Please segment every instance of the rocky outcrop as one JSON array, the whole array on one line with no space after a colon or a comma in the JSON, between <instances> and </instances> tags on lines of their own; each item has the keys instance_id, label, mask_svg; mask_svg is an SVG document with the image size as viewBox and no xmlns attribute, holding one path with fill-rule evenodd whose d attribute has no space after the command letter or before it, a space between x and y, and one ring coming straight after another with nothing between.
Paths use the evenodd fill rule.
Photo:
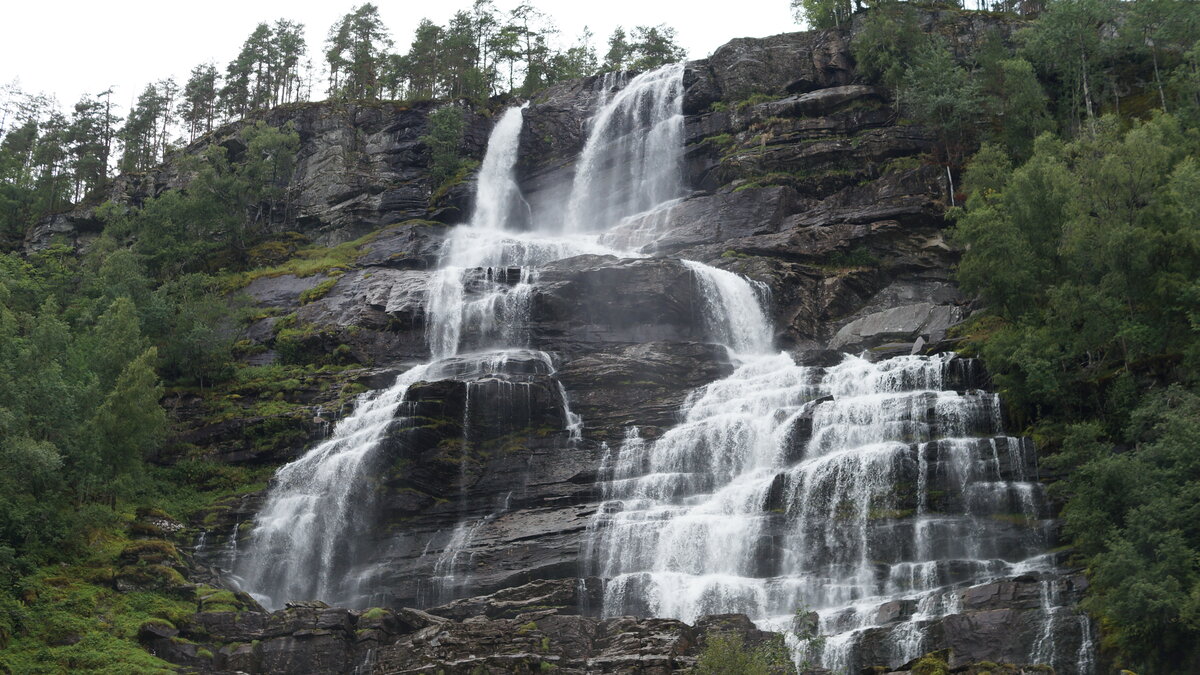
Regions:
<instances>
[{"instance_id":1,"label":"rocky outcrop","mask_svg":"<svg viewBox=\"0 0 1200 675\"><path fill-rule=\"evenodd\" d=\"M647 675L689 671L711 635L736 635L750 650L774 638L741 615L707 616L692 626L670 619L598 618L577 614L578 595L596 587L585 580L533 583L489 596L464 600L425 611L407 608L355 610L328 607L323 603L293 603L281 611L201 611L176 626L159 620L146 623L138 633L139 640L158 656L199 673L369 673L386 674L443 672L448 674L560 672L566 674L622 673ZM779 672L790 672L784 663Z\"/></svg>"}]
</instances>

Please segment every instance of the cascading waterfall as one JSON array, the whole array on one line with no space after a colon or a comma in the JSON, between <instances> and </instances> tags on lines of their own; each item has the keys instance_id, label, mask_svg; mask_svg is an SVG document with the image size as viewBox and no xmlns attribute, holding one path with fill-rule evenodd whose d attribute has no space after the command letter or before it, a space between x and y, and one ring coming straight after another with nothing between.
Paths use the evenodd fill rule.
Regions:
<instances>
[{"instance_id":1,"label":"cascading waterfall","mask_svg":"<svg viewBox=\"0 0 1200 675\"><path fill-rule=\"evenodd\" d=\"M290 600L315 599L352 606L362 602L361 583L372 571L356 568L356 543L366 524L360 516L369 501L374 452L391 428L404 424L402 409L409 386L421 379L453 378L467 381L469 407L477 378L513 390L529 386L519 373L505 372L511 353L522 350L548 365L542 375L554 378L552 359L547 353L528 349L527 323L539 266L583 253L615 253L591 234L622 218L677 194L681 131L682 66L670 66L635 77L610 99L606 92L625 83L618 77L603 80L604 94L572 191L572 232L563 233L560 226L537 222L514 177L524 108L508 109L494 127L478 179L475 211L469 224L455 228L447 240L427 294L427 339L433 361L409 369L390 389L361 397L353 413L336 425L331 438L278 471L252 533L249 549L232 563L237 581L268 607L275 608ZM481 522L460 522L441 550L435 570L445 590L464 584L457 560ZM578 439L583 422L570 411L565 389L556 382L570 439ZM620 189L623 196L609 205L602 191ZM634 167L628 176L617 176L625 165Z\"/></svg>"},{"instance_id":2,"label":"cascading waterfall","mask_svg":"<svg viewBox=\"0 0 1200 675\"><path fill-rule=\"evenodd\" d=\"M288 600L317 598L339 599L353 597L354 536L361 521L355 516L363 509L364 487L373 468L372 452L394 424L404 424L402 415L398 418L409 385L421 379L427 366L418 366L402 374L390 389L361 395L353 414L337 424L331 437L277 472L265 503L257 515L248 552L234 559L233 566L241 587L251 592L265 607L276 608Z\"/></svg>"},{"instance_id":3,"label":"cascading waterfall","mask_svg":"<svg viewBox=\"0 0 1200 675\"><path fill-rule=\"evenodd\" d=\"M960 611L964 588L1020 574L1045 579L1042 620L1028 654L1070 672L1091 672L1091 629L1085 616L1060 602L1046 517L1048 513L1031 444L1004 434L997 397L974 386L968 361L950 355L901 357L878 363L851 356L830 367L801 366L787 353L774 352L767 286L700 263L684 261L693 274L710 340L727 348L735 371L689 395L677 425L651 441L630 427L623 443L603 455L604 497L580 551L590 574L605 580L602 614L671 617L691 621L710 613L743 612L765 628L787 631L797 610L817 611L820 641L791 640L794 657L853 673L873 639L872 659L901 663L924 652L931 623ZM363 396L352 415L336 425L332 437L279 471L237 569L245 587L273 608L288 600L317 598L352 606L360 602L354 547L375 448L392 424L403 424L405 393L418 379L458 379L467 382L468 418L488 404L473 393L486 381L514 401L533 376L553 379L561 396L562 418L571 439L578 440L583 423L570 409L550 355L529 347L528 321L541 266L584 253L617 254L654 243L682 195L682 67L676 64L629 79L605 75L563 218L542 218L523 198L515 174L523 109L509 109L495 126L478 179L476 208L470 223L453 229L428 289L426 334L432 360L403 374L389 390ZM461 514L456 527L427 541L424 555L434 560L430 602L445 602L470 587L473 537L508 508L507 498L489 514ZM1078 654L1057 653L1052 647L1057 631L1079 632Z\"/></svg>"},{"instance_id":4,"label":"cascading waterfall","mask_svg":"<svg viewBox=\"0 0 1200 675\"><path fill-rule=\"evenodd\" d=\"M821 642L792 640L796 661L818 661L835 671L856 672L864 639L881 630L889 662L902 663L923 653L926 625L960 610L958 590L995 579L1053 571L1045 525L1046 507L1031 445L1003 433L997 396L974 389L955 355L899 357L876 364L851 355L829 368L799 366L785 353L770 353L770 331L762 312L746 311L756 296L750 284L739 276L698 269L709 304L705 315L713 338L730 348L736 371L694 393L684 405L681 423L651 442L632 432L612 459L604 502L588 532L592 572L607 580L602 613L673 617L691 622L708 613L745 612L760 625L788 632L797 610L818 612ZM1044 633L1028 659L1070 668L1059 656L1044 650L1057 630L1073 630L1055 618L1069 613L1086 632L1086 618L1047 595L1043 611Z\"/></svg>"}]
</instances>

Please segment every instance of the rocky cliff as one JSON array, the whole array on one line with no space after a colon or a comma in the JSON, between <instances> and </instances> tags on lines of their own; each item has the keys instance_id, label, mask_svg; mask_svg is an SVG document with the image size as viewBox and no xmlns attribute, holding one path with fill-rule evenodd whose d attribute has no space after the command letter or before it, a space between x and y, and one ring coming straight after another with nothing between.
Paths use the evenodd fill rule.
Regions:
<instances>
[{"instance_id":1,"label":"rocky cliff","mask_svg":"<svg viewBox=\"0 0 1200 675\"><path fill-rule=\"evenodd\" d=\"M270 614L240 595L238 611L200 611L186 627L146 627L141 638L160 656L203 672L532 672L552 666L567 672L670 672L691 667L713 626L739 633L749 645L770 639L738 616L703 618L694 626L666 619L597 618L598 602L584 553L602 495L602 465L631 426L651 440L671 429L688 394L733 370L724 348L706 343L695 274L681 259L698 261L754 279L769 290L776 345L815 367L834 364L840 352L868 352L876 358L949 349L948 331L969 313L968 303L951 280L956 254L945 238L944 209L954 200L945 168L924 161L934 139L918 125L900 122L889 92L856 77L845 30L735 40L684 69L685 196L606 232L609 243L647 257L587 256L544 267L535 286L528 326L530 348L554 356L549 368L532 357L520 369L520 400L494 415L470 402L513 398L506 382L480 382L443 364L441 377L412 385L405 413L421 422L392 429L374 469L371 527L356 544L371 573L355 610L300 602ZM283 394L313 415L212 422L185 395L176 400L181 439L222 461L262 467L297 457L345 407L344 388L381 387L399 371L427 358L428 292L443 240L471 209L471 180L439 192L427 177L428 150L421 141L431 106L305 104L266 113L270 124L292 123L302 138L288 212L276 226L331 245L364 237L351 262L327 274L262 276L243 288L262 316L244 331L253 363L273 363L284 348L337 357L360 367ZM938 647L952 648L951 665L1022 659L1043 636L1046 580L1030 576L953 591L960 609L926 630ZM597 101L622 87L627 79L609 74L559 85L530 100L520 138L519 183L530 204L545 207L563 201ZM194 552L193 575L220 584L236 584L228 575L263 495L251 493L186 530L202 537ZM60 235L84 245L95 222L83 212L41 223L26 240L32 248ZM169 163L155 174L123 178L116 195L131 202L187 182ZM493 119L486 111L470 111L461 154L482 158ZM879 642L867 641L862 662L898 667L878 628ZM981 27L969 22L932 22L962 45L970 43ZM256 433L279 422L293 428L284 442L257 443ZM1063 593L1076 598L1084 582L1069 574L1056 582ZM911 507L901 506L886 527L911 528ZM919 610L900 602L889 610L901 622ZM569 428L571 414L583 420L578 439ZM237 153L227 129L215 137ZM1074 654L1082 645L1063 643L1055 649Z\"/></svg>"}]
</instances>

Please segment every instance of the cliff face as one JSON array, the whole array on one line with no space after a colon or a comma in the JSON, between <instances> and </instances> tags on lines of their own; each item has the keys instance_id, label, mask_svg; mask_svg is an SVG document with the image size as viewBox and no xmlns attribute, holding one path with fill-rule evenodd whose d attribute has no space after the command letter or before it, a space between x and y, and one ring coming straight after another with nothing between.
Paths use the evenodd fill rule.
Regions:
<instances>
[{"instance_id":1,"label":"cliff face","mask_svg":"<svg viewBox=\"0 0 1200 675\"><path fill-rule=\"evenodd\" d=\"M545 662L576 672L668 672L691 665L712 618L694 628L672 621L586 618L599 610L585 551L603 491L601 467L631 426L653 440L674 426L687 395L734 370L723 348L706 343L695 275L681 259L699 261L755 279L768 289L777 345L816 367L835 364L839 352L871 351L875 358L950 348L947 330L966 316L967 303L950 278L956 252L946 243L942 214L952 200L946 169L922 161L933 140L919 125L900 124L887 91L857 81L844 32L828 31L735 40L684 70L685 196L659 212L623 223L605 236L650 257L588 256L543 268L533 291L528 346L553 355L552 373L530 358L518 402L499 383L474 382L451 373L410 387L406 412L425 423L389 430L362 517L373 524L354 542L361 567L372 569L367 603L396 609L378 614L302 605L273 614L202 612L183 636L210 644L219 657L199 657L171 635L149 632L142 638L162 656L205 671L304 672L319 662L323 671L417 672L435 666L448 672L531 672ZM304 330L305 349L346 354L364 367L350 376L375 389L409 365L427 360L428 292L442 243L471 210L471 180L435 198L422 137L431 106L310 104L267 113L271 125L293 124L302 137L288 216L278 225L330 244L372 235L353 263L337 275L260 277L244 289L265 316L246 331L260 365L279 358L281 317ZM531 205L563 201L597 101L625 84L610 74L557 86L531 100L520 139L519 182ZM1029 577L954 591L962 609L927 630L938 645L955 647L954 663L1019 659L1042 637L1043 580ZM181 402L183 439L228 462L274 464L300 455L305 445L255 446L245 425L213 424ZM262 494L249 496L206 519L195 566L217 582L249 531L237 525L256 513ZM117 195L132 202L184 181L169 165L153 175L124 178ZM38 226L26 242L36 248L56 232L86 243L88 214L74 214ZM482 158L492 120L470 111L461 154ZM895 665L886 629L865 637L862 662ZM298 395L319 417L330 402L329 382ZM300 424L293 440L319 438L319 421ZM481 397L507 403L502 415L470 405ZM564 392L570 413L583 419L581 439L570 438ZM911 507L904 506L886 527L911 528ZM967 42L978 26L951 24L951 32ZM918 609L899 603L893 621L910 619ZM1063 588L1077 595L1083 582L1070 577ZM987 386L979 379L957 383L960 390ZM750 644L764 637L738 624ZM438 606L428 614L399 608Z\"/></svg>"}]
</instances>

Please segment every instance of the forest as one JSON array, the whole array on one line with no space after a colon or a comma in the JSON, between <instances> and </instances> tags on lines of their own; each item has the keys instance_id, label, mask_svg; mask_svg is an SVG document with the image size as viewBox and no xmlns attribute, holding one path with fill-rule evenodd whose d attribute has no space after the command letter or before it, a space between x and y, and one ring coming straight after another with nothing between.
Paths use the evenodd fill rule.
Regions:
<instances>
[{"instance_id":1,"label":"forest","mask_svg":"<svg viewBox=\"0 0 1200 675\"><path fill-rule=\"evenodd\" d=\"M253 314L235 292L254 271L279 264L336 266L354 245L324 248L291 241L276 229L300 139L294 129L266 125L256 113L309 101L448 101L497 110L560 82L614 70L644 71L685 58L671 27L636 25L613 32L600 55L587 34L563 44L550 17L527 3L503 14L488 0L478 0L443 26L423 20L406 50L398 49L372 3L356 7L333 26L316 54L303 41L301 26L286 19L258 25L229 64L199 63L181 84L170 78L150 83L123 116L108 91L82 99L65 112L52 97L6 88L0 106L0 365L0 672L160 672L165 666L134 642L138 625L188 612L191 604L155 591L120 593L107 586L134 519L160 512L182 520L217 499L266 481L270 473L196 458L159 462L173 429L163 396L170 391L233 391L265 372L245 367L234 326ZM950 239L961 252L957 280L982 308L954 329L959 351L984 359L1014 427L1036 439L1074 558L1092 583L1083 606L1097 623L1108 663L1140 674L1184 672L1200 663L1200 41L1200 3L1171 0L1008 0L980 7L880 0L792 0L798 22L814 29L856 29L851 46L860 80L892 90L900 123L926 125L938 140L921 162L943 169L954 183L946 215ZM28 227L49 216L82 206L95 206L104 232L80 254L64 244L28 252L21 247ZM918 26L920 8L1000 16L1018 26L1009 39L994 35L973 51ZM115 180L147 171L174 156L192 178L186 190L168 190L135 205L106 201ZM463 115L451 104L432 121L430 170L445 184L473 168L457 155ZM282 380L303 372L336 372L346 365L333 356L314 361L298 346L272 376ZM711 654L703 672L769 672L753 657L730 666ZM234 122L243 152L204 140Z\"/></svg>"}]
</instances>

